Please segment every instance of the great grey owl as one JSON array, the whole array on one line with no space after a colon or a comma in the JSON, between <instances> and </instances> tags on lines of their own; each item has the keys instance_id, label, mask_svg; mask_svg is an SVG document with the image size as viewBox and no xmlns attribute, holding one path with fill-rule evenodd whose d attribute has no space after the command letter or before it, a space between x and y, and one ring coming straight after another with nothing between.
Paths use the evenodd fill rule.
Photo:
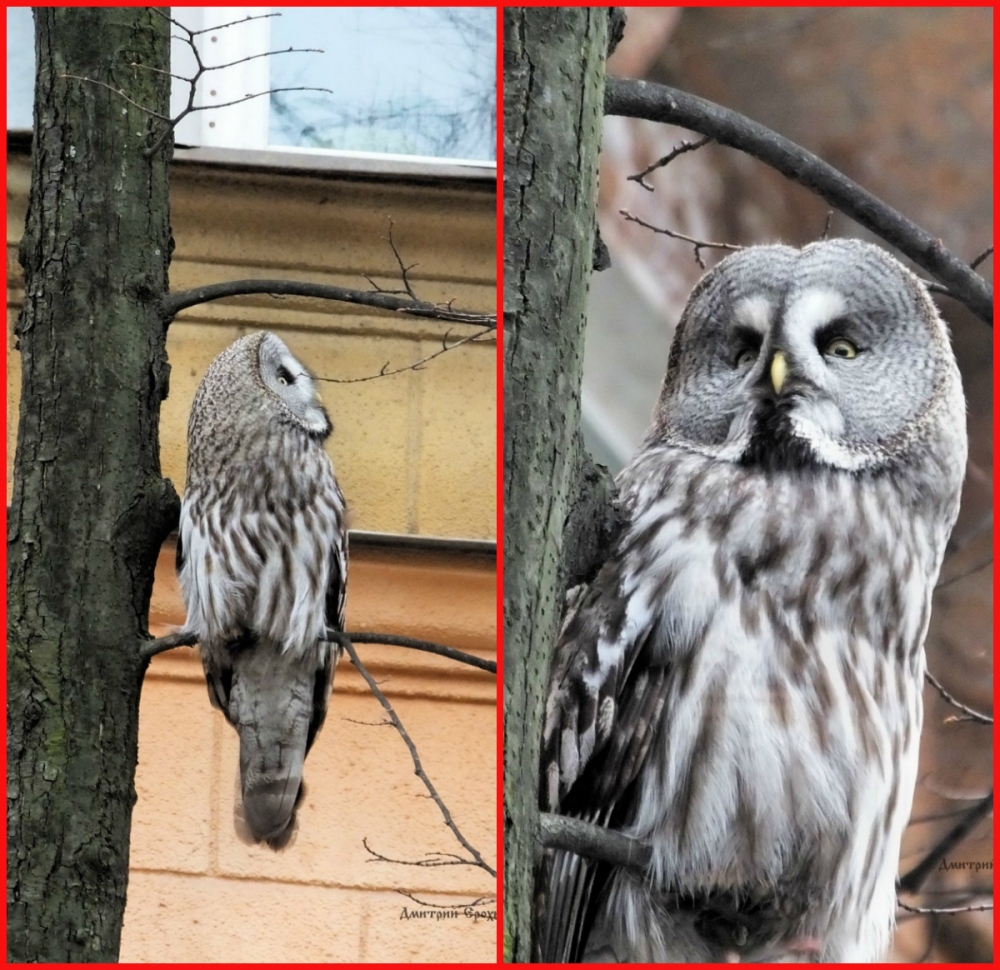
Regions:
<instances>
[{"instance_id":1,"label":"great grey owl","mask_svg":"<svg viewBox=\"0 0 1000 970\"><path fill-rule=\"evenodd\" d=\"M333 430L311 375L276 335L265 331L238 339L211 363L195 395L188 426L188 461L177 548L177 567L187 612L186 628L198 636L210 700L238 731L240 742L240 796L237 802L237 832L278 850L288 844L295 830L295 809L301 798L303 762L326 716L339 646L321 639L329 628L343 631L347 565L347 536L344 500L323 443Z\"/></svg>"},{"instance_id":2,"label":"great grey owl","mask_svg":"<svg viewBox=\"0 0 1000 970\"><path fill-rule=\"evenodd\" d=\"M958 509L967 452L964 397L947 330L919 279L875 245L835 239L797 249L778 245L749 248L722 261L695 287L676 330L652 427L617 483L625 527L593 582L572 592L555 654L542 743L541 807L624 832L652 846L652 862L641 871L592 862L564 851L547 852L539 877L535 954L546 961L611 959L650 962L873 961L885 953L894 923L896 876L901 836L909 815L916 780L926 633L933 589Z\"/></svg>"}]
</instances>

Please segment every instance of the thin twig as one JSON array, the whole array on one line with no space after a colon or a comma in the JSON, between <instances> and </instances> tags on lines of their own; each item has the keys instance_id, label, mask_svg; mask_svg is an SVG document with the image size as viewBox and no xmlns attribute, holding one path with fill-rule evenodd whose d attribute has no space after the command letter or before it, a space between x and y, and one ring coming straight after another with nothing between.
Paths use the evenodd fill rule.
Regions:
<instances>
[{"instance_id":1,"label":"thin twig","mask_svg":"<svg viewBox=\"0 0 1000 970\"><path fill-rule=\"evenodd\" d=\"M711 136L707 136L695 142L682 141L680 145L665 156L653 163L641 172L627 177L627 180L634 181L649 192L654 192L654 187L645 181L645 177L656 170L665 167L677 157L682 154L699 149L713 140Z\"/></svg>"},{"instance_id":2,"label":"thin twig","mask_svg":"<svg viewBox=\"0 0 1000 970\"><path fill-rule=\"evenodd\" d=\"M391 216L388 221L389 225L388 232L388 237L382 237L387 239L391 247L400 270L402 280L405 288L405 292L410 296L413 301L418 302L418 298L412 288L408 278L408 272L420 264L416 263L406 266L404 263L393 239L392 231L394 224Z\"/></svg>"},{"instance_id":3,"label":"thin twig","mask_svg":"<svg viewBox=\"0 0 1000 970\"><path fill-rule=\"evenodd\" d=\"M460 865L479 866L476 862L456 854L439 852L428 853L428 858L417 860L398 859L386 856L371 848L367 841L367 836L362 839L364 847L372 858L366 861L388 862L394 864L433 868L438 867ZM435 855L439 858L429 858Z\"/></svg>"},{"instance_id":4,"label":"thin twig","mask_svg":"<svg viewBox=\"0 0 1000 970\"><path fill-rule=\"evenodd\" d=\"M949 693L937 679L929 671L925 671L925 676L928 682L937 690L944 700L961 711L972 719L979 722L992 725L994 721L992 717L969 707L956 699L953 695Z\"/></svg>"},{"instance_id":5,"label":"thin twig","mask_svg":"<svg viewBox=\"0 0 1000 970\"><path fill-rule=\"evenodd\" d=\"M739 245L698 240L677 231L654 226L633 215L625 209L620 209L620 214L628 221L636 223L655 232L693 245L695 258L701 268L706 269L705 264L700 255L700 251L706 248L724 250L733 252L741 251L746 247Z\"/></svg>"},{"instance_id":6,"label":"thin twig","mask_svg":"<svg viewBox=\"0 0 1000 970\"><path fill-rule=\"evenodd\" d=\"M447 352L474 341L494 331L490 328L465 337L449 345L447 340L451 330L446 333L443 339L441 349L409 365L403 366L390 370L388 360L377 374L359 378L347 379L340 379L321 377L315 379L331 383L350 384L364 382L384 377L392 376L409 371L423 370L423 365Z\"/></svg>"},{"instance_id":7,"label":"thin twig","mask_svg":"<svg viewBox=\"0 0 1000 970\"><path fill-rule=\"evenodd\" d=\"M970 264L970 269L977 269L982 262L993 254L994 247L991 245L972 261Z\"/></svg>"},{"instance_id":8,"label":"thin twig","mask_svg":"<svg viewBox=\"0 0 1000 970\"><path fill-rule=\"evenodd\" d=\"M833 206L895 247L947 287L949 293L962 302L983 321L992 326L993 308L993 290L990 284L965 262L946 249L942 242L834 168L800 146L739 113L675 88L646 81L608 77L605 90L605 112L609 115L622 115L677 125L714 138L718 143L738 149L756 158L820 196Z\"/></svg>"},{"instance_id":9,"label":"thin twig","mask_svg":"<svg viewBox=\"0 0 1000 970\"><path fill-rule=\"evenodd\" d=\"M395 891L420 905L428 908L447 909L463 909L481 905L488 905L496 901L496 896L481 896L469 903L439 904L432 903L421 900L405 890L398 889Z\"/></svg>"},{"instance_id":10,"label":"thin twig","mask_svg":"<svg viewBox=\"0 0 1000 970\"><path fill-rule=\"evenodd\" d=\"M59 75L60 78L78 80L99 86L104 88L119 96L125 101L146 114L159 120L170 122L170 118L142 105L128 97L123 90L101 81L87 77L65 73Z\"/></svg>"},{"instance_id":11,"label":"thin twig","mask_svg":"<svg viewBox=\"0 0 1000 970\"><path fill-rule=\"evenodd\" d=\"M827 240L828 238L834 212L833 210L828 210L826 216L823 230L820 239L823 240Z\"/></svg>"},{"instance_id":12,"label":"thin twig","mask_svg":"<svg viewBox=\"0 0 1000 970\"><path fill-rule=\"evenodd\" d=\"M953 914L967 912L976 912L991 911L994 907L992 902L986 904L944 908L942 907L919 907L906 904L897 899L897 906L910 913L923 915L936 914Z\"/></svg>"},{"instance_id":13,"label":"thin twig","mask_svg":"<svg viewBox=\"0 0 1000 970\"><path fill-rule=\"evenodd\" d=\"M416 748L392 707L360 660L348 635L340 634L337 638L347 652L352 663L361 675L378 701L389 716L408 748L413 761L415 774L420 778L439 808L446 823L462 846L470 853L477 865L495 877L497 871L483 860L482 856L461 833L446 806L424 771Z\"/></svg>"},{"instance_id":14,"label":"thin twig","mask_svg":"<svg viewBox=\"0 0 1000 970\"><path fill-rule=\"evenodd\" d=\"M950 851L962 841L984 817L992 811L993 803L993 794L992 789L989 794L970 808L953 828L949 830L929 852L924 859L898 880L898 891L910 893L918 891L926 879L946 855Z\"/></svg>"},{"instance_id":15,"label":"thin twig","mask_svg":"<svg viewBox=\"0 0 1000 970\"><path fill-rule=\"evenodd\" d=\"M162 17L186 33L191 37L217 30L221 30L255 20L264 19L283 16L280 12L274 12L256 15L249 15L239 20L195 31L188 28L177 20L157 8L151 8Z\"/></svg>"}]
</instances>

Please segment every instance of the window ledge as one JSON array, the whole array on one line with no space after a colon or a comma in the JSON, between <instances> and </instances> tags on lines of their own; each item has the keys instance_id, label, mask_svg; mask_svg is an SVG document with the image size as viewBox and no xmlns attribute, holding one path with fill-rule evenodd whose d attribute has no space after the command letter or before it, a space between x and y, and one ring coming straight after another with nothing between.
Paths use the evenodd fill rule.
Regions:
<instances>
[{"instance_id":1,"label":"window ledge","mask_svg":"<svg viewBox=\"0 0 1000 970\"><path fill-rule=\"evenodd\" d=\"M214 165L243 170L267 170L289 172L304 172L382 180L435 181L467 181L492 184L496 181L496 163L439 159L419 156L386 155L362 152L332 152L291 147L256 149L177 146L174 151L173 162L184 164ZM8 129L8 148L30 150L32 133L30 129Z\"/></svg>"}]
</instances>

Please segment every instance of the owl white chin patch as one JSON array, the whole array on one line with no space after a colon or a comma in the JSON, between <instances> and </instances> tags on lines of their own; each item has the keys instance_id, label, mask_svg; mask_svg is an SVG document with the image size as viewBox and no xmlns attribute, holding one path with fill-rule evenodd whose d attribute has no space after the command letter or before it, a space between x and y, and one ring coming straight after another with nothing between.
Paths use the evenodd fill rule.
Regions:
<instances>
[{"instance_id":1,"label":"owl white chin patch","mask_svg":"<svg viewBox=\"0 0 1000 970\"><path fill-rule=\"evenodd\" d=\"M843 433L844 424L838 408L830 402L829 407L822 410L834 412L836 420L831 422L829 427L815 420L811 411L805 416L796 411L791 414L791 422L793 433L809 445L818 460L823 464L847 471L857 471L875 464L875 456L845 447L837 438Z\"/></svg>"}]
</instances>

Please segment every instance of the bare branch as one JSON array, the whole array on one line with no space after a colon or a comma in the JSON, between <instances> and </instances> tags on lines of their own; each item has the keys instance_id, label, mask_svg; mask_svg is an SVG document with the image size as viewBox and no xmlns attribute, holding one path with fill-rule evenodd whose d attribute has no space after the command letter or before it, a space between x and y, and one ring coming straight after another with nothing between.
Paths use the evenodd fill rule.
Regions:
<instances>
[{"instance_id":1,"label":"bare branch","mask_svg":"<svg viewBox=\"0 0 1000 970\"><path fill-rule=\"evenodd\" d=\"M339 634L337 638L347 652L351 661L368 685L373 694L386 712L407 746L414 764L414 770L425 786L441 812L446 824L452 831L458 841L470 854L478 866L486 871L492 876L496 877L496 870L483 860L480 854L461 833L440 796L424 771L416 748L392 707L360 660L349 637L345 634Z\"/></svg>"},{"instance_id":2,"label":"bare branch","mask_svg":"<svg viewBox=\"0 0 1000 970\"><path fill-rule=\"evenodd\" d=\"M399 889L395 891L420 905L429 908L446 909L444 910L457 909L463 909L480 905L488 905L496 902L496 896L484 896L478 897L470 903L438 904L427 902L419 899L407 891Z\"/></svg>"},{"instance_id":3,"label":"bare branch","mask_svg":"<svg viewBox=\"0 0 1000 970\"><path fill-rule=\"evenodd\" d=\"M423 365L447 352L478 339L492 332L492 328L460 339L452 344L448 344L447 340L450 330L444 336L441 349L409 365L399 367L389 371L387 362L378 374L365 377L349 379L340 379L319 377L315 379L327 382L345 384L365 382L383 377L392 376L409 371L423 370Z\"/></svg>"},{"instance_id":4,"label":"bare branch","mask_svg":"<svg viewBox=\"0 0 1000 970\"><path fill-rule=\"evenodd\" d=\"M249 15L239 20L195 31L191 30L174 18L157 8L150 8L155 12L172 24L185 32L190 38L217 30L222 30L245 23L249 21L278 17L282 15L280 12L274 12L256 15Z\"/></svg>"},{"instance_id":5,"label":"bare branch","mask_svg":"<svg viewBox=\"0 0 1000 970\"><path fill-rule=\"evenodd\" d=\"M982 262L993 254L993 248L992 244L970 263L970 269L976 269Z\"/></svg>"},{"instance_id":6,"label":"bare branch","mask_svg":"<svg viewBox=\"0 0 1000 970\"><path fill-rule=\"evenodd\" d=\"M454 311L440 305L385 293L355 290L324 284L286 280L238 280L206 285L167 295L163 302L164 321L169 321L180 311L189 307L219 299L242 295L265 294L276 296L289 295L333 300L394 311L407 315L495 328L497 315Z\"/></svg>"},{"instance_id":7,"label":"bare branch","mask_svg":"<svg viewBox=\"0 0 1000 970\"><path fill-rule=\"evenodd\" d=\"M682 154L699 149L713 140L711 136L707 136L695 142L682 141L680 145L668 154L649 166L641 172L627 177L627 180L634 181L649 192L653 192L654 188L645 181L645 177L656 170L665 167L677 157Z\"/></svg>"},{"instance_id":8,"label":"bare branch","mask_svg":"<svg viewBox=\"0 0 1000 970\"><path fill-rule=\"evenodd\" d=\"M925 676L928 682L937 690L944 700L964 713L971 719L982 723L992 725L993 721L992 717L971 708L957 700L954 696L950 694L936 678L929 671L925 671Z\"/></svg>"},{"instance_id":9,"label":"bare branch","mask_svg":"<svg viewBox=\"0 0 1000 970\"><path fill-rule=\"evenodd\" d=\"M923 915L936 914L953 914L967 912L974 912L991 911L994 907L992 902L986 904L944 908L942 907L918 907L909 905L897 900L897 906L910 913Z\"/></svg>"},{"instance_id":10,"label":"bare branch","mask_svg":"<svg viewBox=\"0 0 1000 970\"><path fill-rule=\"evenodd\" d=\"M429 868L447 866L460 865L479 866L476 862L456 854L439 852L429 853L424 859L416 860L407 860L388 857L371 848L365 836L362 841L365 849L372 857L369 861L387 862L395 864ZM384 722L391 725L391 722Z\"/></svg>"},{"instance_id":11,"label":"bare branch","mask_svg":"<svg viewBox=\"0 0 1000 970\"><path fill-rule=\"evenodd\" d=\"M251 21L281 16L280 12L266 13L268 14L250 15L238 20L194 31L188 31L192 37L198 36L202 34L225 29Z\"/></svg>"},{"instance_id":12,"label":"bare branch","mask_svg":"<svg viewBox=\"0 0 1000 970\"><path fill-rule=\"evenodd\" d=\"M250 15L232 22L195 31L188 28L177 20L160 10L153 8L161 16L182 31L187 36L172 35L177 39L186 42L195 59L197 69L192 77L179 78L189 85L187 104L174 118L158 117L166 122L161 132L143 153L148 159L159 151L180 122L189 115L199 111L214 110L239 104L265 95L295 91L316 91L333 94L329 89L308 86L271 89L267 91L248 94L241 98L227 102L197 106L195 102L198 82L205 73L235 66L262 57L268 57L290 52L323 52L318 49L297 49L292 47L250 55L228 63L207 66L202 59L195 38L202 34L218 31L251 21L282 15L278 13Z\"/></svg>"},{"instance_id":13,"label":"bare branch","mask_svg":"<svg viewBox=\"0 0 1000 970\"><path fill-rule=\"evenodd\" d=\"M698 240L679 232L654 226L631 214L626 209L620 209L620 214L628 221L636 223L657 233L666 235L671 238L687 242L693 245L695 258L701 268L706 269L705 264L701 257L700 251L705 248L716 249L734 252L744 250L744 246L733 244L713 242Z\"/></svg>"},{"instance_id":14,"label":"bare branch","mask_svg":"<svg viewBox=\"0 0 1000 970\"><path fill-rule=\"evenodd\" d=\"M992 811L993 803L993 794L992 789L989 794L966 811L957 824L950 829L928 853L924 859L898 880L897 889L902 892L911 893L918 892L925 880L947 854L965 838L982 819Z\"/></svg>"},{"instance_id":15,"label":"bare branch","mask_svg":"<svg viewBox=\"0 0 1000 970\"><path fill-rule=\"evenodd\" d=\"M116 88L102 81L83 76L65 73L59 75L60 78L67 79L74 79L93 84L106 89L119 96L125 101L148 115L162 121L169 122L170 119L163 115L138 103L127 96L122 89Z\"/></svg>"},{"instance_id":16,"label":"bare branch","mask_svg":"<svg viewBox=\"0 0 1000 970\"><path fill-rule=\"evenodd\" d=\"M379 644L402 647L436 654L496 674L496 662L488 660L436 643L398 635L369 632L349 632L342 634L338 633L338 637L346 637L356 644ZM329 631L331 636L338 631Z\"/></svg>"},{"instance_id":17,"label":"bare branch","mask_svg":"<svg viewBox=\"0 0 1000 970\"><path fill-rule=\"evenodd\" d=\"M186 630L181 630L158 639L140 641L140 653L141 659L148 662L152 657L180 646L195 646L198 641L196 635Z\"/></svg>"},{"instance_id":18,"label":"bare branch","mask_svg":"<svg viewBox=\"0 0 1000 970\"><path fill-rule=\"evenodd\" d=\"M609 115L621 115L674 124L713 138L721 144L736 148L758 159L822 197L830 204L889 243L946 286L950 294L962 302L983 321L992 326L993 287L967 264L945 248L942 242L834 168L800 146L736 112L678 89L646 81L608 77L605 92L605 112Z\"/></svg>"},{"instance_id":19,"label":"bare branch","mask_svg":"<svg viewBox=\"0 0 1000 970\"><path fill-rule=\"evenodd\" d=\"M357 644L380 644L401 647L435 654L492 673L496 673L496 662L484 659L447 646L428 641L392 634L383 634L375 632L350 632L328 631L328 635L325 639L340 642L347 638ZM158 639L140 641L140 656L147 661L157 654L182 646L195 646L198 641L196 635L187 630L180 630Z\"/></svg>"},{"instance_id":20,"label":"bare branch","mask_svg":"<svg viewBox=\"0 0 1000 970\"><path fill-rule=\"evenodd\" d=\"M408 266L404 265L403 261L399 252L393 239L392 231L394 225L393 220L389 218L389 222L388 237L382 237L387 239L391 247L399 268L406 293L410 296L413 301L417 302L418 298L412 288L408 278L408 271L413 268L420 264L415 263Z\"/></svg>"},{"instance_id":21,"label":"bare branch","mask_svg":"<svg viewBox=\"0 0 1000 970\"><path fill-rule=\"evenodd\" d=\"M622 833L566 816L542 812L539 816L539 826L538 843L540 847L566 850L588 858L642 871L648 866L652 858L652 851L649 846Z\"/></svg>"}]
</instances>

